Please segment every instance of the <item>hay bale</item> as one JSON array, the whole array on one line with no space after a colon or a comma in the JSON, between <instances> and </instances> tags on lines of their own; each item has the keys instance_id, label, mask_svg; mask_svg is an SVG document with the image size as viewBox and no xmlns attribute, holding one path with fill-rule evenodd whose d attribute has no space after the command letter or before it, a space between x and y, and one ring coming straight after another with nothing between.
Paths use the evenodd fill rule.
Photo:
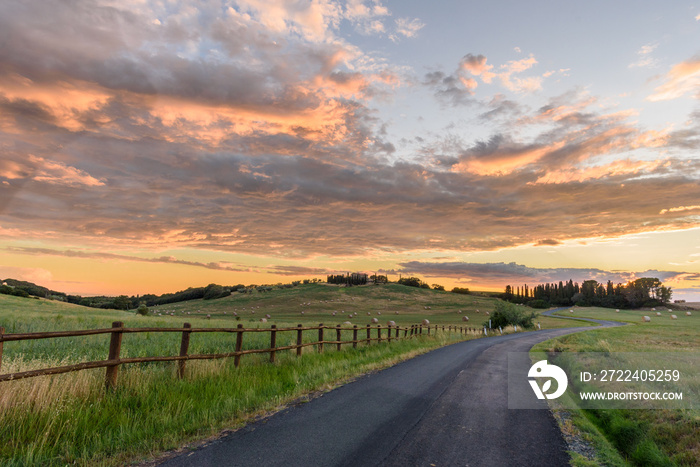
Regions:
<instances>
[{"instance_id":1,"label":"hay bale","mask_svg":"<svg viewBox=\"0 0 700 467\"><path fill-rule=\"evenodd\" d=\"M265 318L261 318L260 321L262 323L266 323L267 321L267 319Z\"/></svg>"},{"instance_id":2,"label":"hay bale","mask_svg":"<svg viewBox=\"0 0 700 467\"><path fill-rule=\"evenodd\" d=\"M428 319L423 319L422 324L425 325L429 325L430 323Z\"/></svg>"},{"instance_id":3,"label":"hay bale","mask_svg":"<svg viewBox=\"0 0 700 467\"><path fill-rule=\"evenodd\" d=\"M691 312L689 311L687 311L686 314L686 316L691 316Z\"/></svg>"},{"instance_id":4,"label":"hay bale","mask_svg":"<svg viewBox=\"0 0 700 467\"><path fill-rule=\"evenodd\" d=\"M642 320L644 321L642 322L650 322L651 320L652 319L648 316L643 316Z\"/></svg>"},{"instance_id":5,"label":"hay bale","mask_svg":"<svg viewBox=\"0 0 700 467\"><path fill-rule=\"evenodd\" d=\"M380 321L376 318L372 318L371 321L372 324L376 324Z\"/></svg>"},{"instance_id":6,"label":"hay bale","mask_svg":"<svg viewBox=\"0 0 700 467\"><path fill-rule=\"evenodd\" d=\"M469 317L467 316L463 316L462 319L462 321L469 321Z\"/></svg>"},{"instance_id":7,"label":"hay bale","mask_svg":"<svg viewBox=\"0 0 700 467\"><path fill-rule=\"evenodd\" d=\"M396 327L396 325L395 321L391 320L387 322L387 326L392 327Z\"/></svg>"},{"instance_id":8,"label":"hay bale","mask_svg":"<svg viewBox=\"0 0 700 467\"><path fill-rule=\"evenodd\" d=\"M671 314L671 319L674 320L678 319L677 318L677 317L674 313L672 316Z\"/></svg>"}]
</instances>

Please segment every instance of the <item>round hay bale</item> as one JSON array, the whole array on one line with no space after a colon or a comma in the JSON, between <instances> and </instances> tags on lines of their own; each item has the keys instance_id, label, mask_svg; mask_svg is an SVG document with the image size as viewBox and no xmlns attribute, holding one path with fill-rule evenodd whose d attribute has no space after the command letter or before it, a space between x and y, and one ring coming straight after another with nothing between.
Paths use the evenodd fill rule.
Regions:
<instances>
[{"instance_id":1,"label":"round hay bale","mask_svg":"<svg viewBox=\"0 0 700 467\"><path fill-rule=\"evenodd\" d=\"M467 316L463 316L462 319L462 321L466 321L465 322L469 321L469 317Z\"/></svg>"},{"instance_id":2,"label":"round hay bale","mask_svg":"<svg viewBox=\"0 0 700 467\"><path fill-rule=\"evenodd\" d=\"M266 319L270 319L271 317L271 315L267 314L265 316Z\"/></svg>"},{"instance_id":3,"label":"round hay bale","mask_svg":"<svg viewBox=\"0 0 700 467\"><path fill-rule=\"evenodd\" d=\"M615 312L618 313L621 311L618 309L616 309Z\"/></svg>"},{"instance_id":4,"label":"round hay bale","mask_svg":"<svg viewBox=\"0 0 700 467\"><path fill-rule=\"evenodd\" d=\"M260 321L262 323L266 323L267 321L267 319L265 318L261 318Z\"/></svg>"},{"instance_id":5,"label":"round hay bale","mask_svg":"<svg viewBox=\"0 0 700 467\"><path fill-rule=\"evenodd\" d=\"M395 311L395 314L398 315L399 313L399 311Z\"/></svg>"},{"instance_id":6,"label":"round hay bale","mask_svg":"<svg viewBox=\"0 0 700 467\"><path fill-rule=\"evenodd\" d=\"M346 321L342 324L347 325L351 325L352 323L348 321Z\"/></svg>"},{"instance_id":7,"label":"round hay bale","mask_svg":"<svg viewBox=\"0 0 700 467\"><path fill-rule=\"evenodd\" d=\"M387 326L392 327L396 327L396 325L395 321L391 320L387 322Z\"/></svg>"},{"instance_id":8,"label":"round hay bale","mask_svg":"<svg viewBox=\"0 0 700 467\"><path fill-rule=\"evenodd\" d=\"M657 312L656 314L657 316L661 316L661 312Z\"/></svg>"},{"instance_id":9,"label":"round hay bale","mask_svg":"<svg viewBox=\"0 0 700 467\"><path fill-rule=\"evenodd\" d=\"M380 321L376 318L372 318L371 321L372 324L376 324Z\"/></svg>"},{"instance_id":10,"label":"round hay bale","mask_svg":"<svg viewBox=\"0 0 700 467\"><path fill-rule=\"evenodd\" d=\"M691 312L689 311L687 311L686 314L686 316L691 316Z\"/></svg>"},{"instance_id":11,"label":"round hay bale","mask_svg":"<svg viewBox=\"0 0 700 467\"><path fill-rule=\"evenodd\" d=\"M674 320L678 319L676 318L678 317L674 314L675 315L671 315L671 319Z\"/></svg>"},{"instance_id":12,"label":"round hay bale","mask_svg":"<svg viewBox=\"0 0 700 467\"><path fill-rule=\"evenodd\" d=\"M423 319L422 322L423 325L429 325L430 323L428 319Z\"/></svg>"},{"instance_id":13,"label":"round hay bale","mask_svg":"<svg viewBox=\"0 0 700 467\"><path fill-rule=\"evenodd\" d=\"M643 316L642 320L644 321L642 322L650 322L651 320L652 319L648 316Z\"/></svg>"},{"instance_id":14,"label":"round hay bale","mask_svg":"<svg viewBox=\"0 0 700 467\"><path fill-rule=\"evenodd\" d=\"M490 315L490 312L488 311L485 312L486 315Z\"/></svg>"}]
</instances>

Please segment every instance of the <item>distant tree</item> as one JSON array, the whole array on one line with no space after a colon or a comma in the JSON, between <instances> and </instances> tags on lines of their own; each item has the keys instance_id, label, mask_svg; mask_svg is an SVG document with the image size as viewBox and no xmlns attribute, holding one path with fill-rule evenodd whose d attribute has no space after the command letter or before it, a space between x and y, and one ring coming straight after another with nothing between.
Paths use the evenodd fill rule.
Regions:
<instances>
[{"instance_id":1,"label":"distant tree","mask_svg":"<svg viewBox=\"0 0 700 467\"><path fill-rule=\"evenodd\" d=\"M467 295L470 294L470 290L469 288L465 288L455 287L450 291L453 293L463 294Z\"/></svg>"},{"instance_id":2,"label":"distant tree","mask_svg":"<svg viewBox=\"0 0 700 467\"><path fill-rule=\"evenodd\" d=\"M432 286L433 290L444 291L445 291L445 287L439 284L432 284Z\"/></svg>"},{"instance_id":3,"label":"distant tree","mask_svg":"<svg viewBox=\"0 0 700 467\"><path fill-rule=\"evenodd\" d=\"M145 303L142 303L137 309L136 313L143 316L147 316L149 313L149 309Z\"/></svg>"}]
</instances>

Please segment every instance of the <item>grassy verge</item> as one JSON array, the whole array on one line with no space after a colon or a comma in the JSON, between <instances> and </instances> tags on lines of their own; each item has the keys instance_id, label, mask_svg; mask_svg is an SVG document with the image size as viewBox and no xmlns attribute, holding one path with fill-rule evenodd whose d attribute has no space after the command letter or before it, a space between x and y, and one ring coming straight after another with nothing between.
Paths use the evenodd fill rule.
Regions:
<instances>
[{"instance_id":1,"label":"grassy verge","mask_svg":"<svg viewBox=\"0 0 700 467\"><path fill-rule=\"evenodd\" d=\"M676 410L624 410L618 409L570 410L573 429L596 448L597 457L592 464L606 465L665 466L669 465L700 466L700 407L690 409ZM617 313L613 310L598 308L576 308L573 314L565 312L561 315L622 321L633 323L623 327L590 330L585 333L573 334L541 343L534 347L532 351L585 352L695 352L700 350L700 319L696 316L679 315L677 320L670 319L670 313L665 310L658 317L655 310L627 310ZM587 465L583 456L575 456L574 465ZM651 323L641 323L644 315L652 317Z\"/></svg>"},{"instance_id":2,"label":"grassy verge","mask_svg":"<svg viewBox=\"0 0 700 467\"><path fill-rule=\"evenodd\" d=\"M309 352L300 358L282 353L277 364L268 364L252 358L236 370L231 360L211 362L191 362L185 380L177 380L174 367L161 365L148 368L126 367L120 374L119 388L113 393L105 393L103 386L104 372L90 370L69 374L5 383L1 389L6 396L0 415L0 464L5 465L117 465L177 447L194 440L211 436L226 428L237 427L253 416L277 409L282 405L312 391L326 390L351 377L373 370L385 367L456 340L457 337L420 338L388 344L373 345L340 351L327 351L322 354Z\"/></svg>"}]
</instances>

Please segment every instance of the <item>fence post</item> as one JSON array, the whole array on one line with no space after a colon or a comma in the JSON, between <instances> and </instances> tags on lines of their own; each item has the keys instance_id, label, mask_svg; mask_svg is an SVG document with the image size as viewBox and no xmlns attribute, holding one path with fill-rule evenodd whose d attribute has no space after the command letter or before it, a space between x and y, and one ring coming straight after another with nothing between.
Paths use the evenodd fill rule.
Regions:
<instances>
[{"instance_id":1,"label":"fence post","mask_svg":"<svg viewBox=\"0 0 700 467\"><path fill-rule=\"evenodd\" d=\"M430 325L429 325L425 328L427 328L427 335L430 336Z\"/></svg>"},{"instance_id":2,"label":"fence post","mask_svg":"<svg viewBox=\"0 0 700 467\"><path fill-rule=\"evenodd\" d=\"M271 326L270 337L270 363L275 363L275 359L276 339L276 325L272 324Z\"/></svg>"},{"instance_id":3,"label":"fence post","mask_svg":"<svg viewBox=\"0 0 700 467\"><path fill-rule=\"evenodd\" d=\"M337 350L340 351L341 349L342 335L341 326L339 323L336 328L336 332Z\"/></svg>"},{"instance_id":4,"label":"fence post","mask_svg":"<svg viewBox=\"0 0 700 467\"><path fill-rule=\"evenodd\" d=\"M419 335L422 335L423 325L421 325L423 324L419 325Z\"/></svg>"},{"instance_id":5,"label":"fence post","mask_svg":"<svg viewBox=\"0 0 700 467\"><path fill-rule=\"evenodd\" d=\"M301 356L302 352L302 338L303 340L302 331L302 324L298 324L297 337L297 345L296 352L297 356Z\"/></svg>"},{"instance_id":6,"label":"fence post","mask_svg":"<svg viewBox=\"0 0 700 467\"><path fill-rule=\"evenodd\" d=\"M318 342L319 340L318 348L318 352L321 353L323 352L324 329L324 327L323 323L319 323L318 336Z\"/></svg>"},{"instance_id":7,"label":"fence post","mask_svg":"<svg viewBox=\"0 0 700 467\"><path fill-rule=\"evenodd\" d=\"M238 323L237 330L237 335L235 347L235 351L237 354L234 358L234 365L236 368L239 367L241 358L240 352L242 351L242 347L243 331L242 332L243 325Z\"/></svg>"},{"instance_id":8,"label":"fence post","mask_svg":"<svg viewBox=\"0 0 700 467\"><path fill-rule=\"evenodd\" d=\"M357 348L357 342L358 332L357 325L354 325L353 328L353 348Z\"/></svg>"},{"instance_id":9,"label":"fence post","mask_svg":"<svg viewBox=\"0 0 700 467\"><path fill-rule=\"evenodd\" d=\"M381 324L378 324L377 330L377 334L378 342L380 342L382 341L381 328Z\"/></svg>"},{"instance_id":10,"label":"fence post","mask_svg":"<svg viewBox=\"0 0 700 467\"><path fill-rule=\"evenodd\" d=\"M4 334L5 330L5 328L0 326L0 368L1 370L2 362L3 346L3 342L2 338Z\"/></svg>"},{"instance_id":11,"label":"fence post","mask_svg":"<svg viewBox=\"0 0 700 467\"><path fill-rule=\"evenodd\" d=\"M370 336L371 329L371 325L369 324L367 324L367 331L366 329L367 334L367 338L366 340L368 345L371 344L371 334Z\"/></svg>"},{"instance_id":12,"label":"fence post","mask_svg":"<svg viewBox=\"0 0 700 467\"><path fill-rule=\"evenodd\" d=\"M180 353L180 357L187 356L190 338L190 331L186 330L191 328L191 323L183 323L183 331L181 340ZM184 374L186 365L186 360L178 360L178 378L180 379L184 378Z\"/></svg>"},{"instance_id":13,"label":"fence post","mask_svg":"<svg viewBox=\"0 0 700 467\"><path fill-rule=\"evenodd\" d=\"M119 360L122 338L122 334L121 330L123 327L123 322L112 322L112 327L114 330L111 334L110 346L109 349L108 360ZM107 389L113 389L116 387L118 371L118 363L117 363L106 368L105 384Z\"/></svg>"},{"instance_id":14,"label":"fence post","mask_svg":"<svg viewBox=\"0 0 700 467\"><path fill-rule=\"evenodd\" d=\"M391 325L388 325L387 336L389 344L391 342L392 334L392 329Z\"/></svg>"},{"instance_id":15,"label":"fence post","mask_svg":"<svg viewBox=\"0 0 700 467\"><path fill-rule=\"evenodd\" d=\"M397 339L399 339L399 332L400 328L398 325L396 326L395 337Z\"/></svg>"},{"instance_id":16,"label":"fence post","mask_svg":"<svg viewBox=\"0 0 700 467\"><path fill-rule=\"evenodd\" d=\"M404 329L404 337L405 339L408 335L409 328L407 327L405 328Z\"/></svg>"}]
</instances>

